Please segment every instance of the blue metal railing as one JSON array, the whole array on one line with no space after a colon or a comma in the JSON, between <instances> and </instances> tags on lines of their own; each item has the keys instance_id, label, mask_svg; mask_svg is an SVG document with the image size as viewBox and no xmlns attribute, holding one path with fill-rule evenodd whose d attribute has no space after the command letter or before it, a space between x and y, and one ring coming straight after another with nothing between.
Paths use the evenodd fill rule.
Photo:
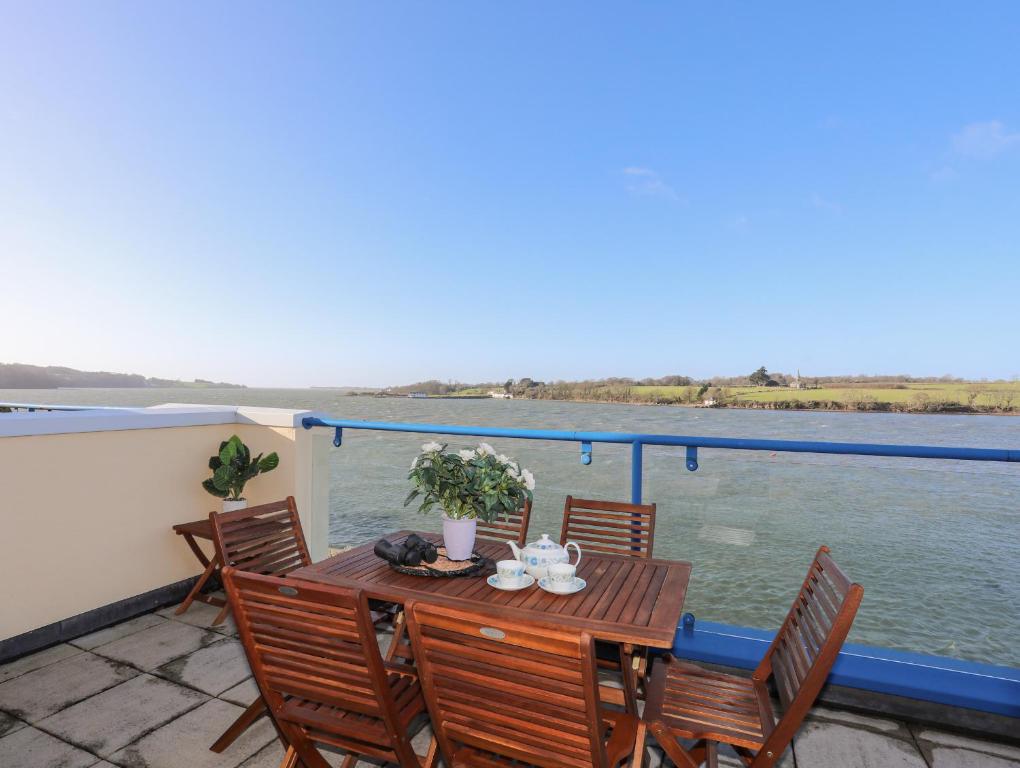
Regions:
<instances>
[{"instance_id":1,"label":"blue metal railing","mask_svg":"<svg viewBox=\"0 0 1020 768\"><path fill-rule=\"evenodd\" d=\"M752 439L607 432L595 432L387 422L307 417L302 420L303 428L324 427L335 429L334 445L341 446L343 429L353 429L423 434L579 442L582 464L591 464L593 443L630 444L632 452L631 473L631 497L634 504L642 501L643 445L686 447L685 466L692 472L698 468L697 448L973 461L1020 462L1020 449L1001 449ZM1020 718L1020 669L916 653L848 644L844 645L830 678L831 683L882 693L902 696ZM753 668L765 652L774 634L763 630L697 621L687 613L675 637L673 652L679 657L742 668Z\"/></svg>"},{"instance_id":2,"label":"blue metal railing","mask_svg":"<svg viewBox=\"0 0 1020 768\"><path fill-rule=\"evenodd\" d=\"M113 406L73 405L42 404L32 403L6 402L0 402L0 408L10 409L12 411L26 411L30 412L43 411L72 411L95 410L122 410L125 408Z\"/></svg>"},{"instance_id":3,"label":"blue metal railing","mask_svg":"<svg viewBox=\"0 0 1020 768\"><path fill-rule=\"evenodd\" d=\"M336 429L334 445L341 445L343 429L353 429L445 435L577 442L581 445L581 462L588 465L592 459L592 443L631 444L631 503L642 503L643 445L686 447L685 466L693 472L698 468L697 448L893 457L977 461L1020 462L1020 450L952 447L732 438L611 432L597 432L384 422L306 417L301 421L306 429L318 426Z\"/></svg>"}]
</instances>

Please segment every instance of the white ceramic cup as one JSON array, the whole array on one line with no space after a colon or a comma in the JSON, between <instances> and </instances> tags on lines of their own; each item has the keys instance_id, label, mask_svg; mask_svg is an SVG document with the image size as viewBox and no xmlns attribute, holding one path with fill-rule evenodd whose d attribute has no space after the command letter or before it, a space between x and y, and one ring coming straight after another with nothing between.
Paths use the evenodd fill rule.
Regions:
<instances>
[{"instance_id":1,"label":"white ceramic cup","mask_svg":"<svg viewBox=\"0 0 1020 768\"><path fill-rule=\"evenodd\" d=\"M496 566L498 578L501 584L508 586L516 586L521 583L524 573L524 564L517 560L503 560L497 562Z\"/></svg>"},{"instance_id":2,"label":"white ceramic cup","mask_svg":"<svg viewBox=\"0 0 1020 768\"><path fill-rule=\"evenodd\" d=\"M576 566L568 562L560 562L549 566L548 570L548 574L551 586L555 590L560 590L565 591L571 589L575 580L576 570Z\"/></svg>"}]
</instances>

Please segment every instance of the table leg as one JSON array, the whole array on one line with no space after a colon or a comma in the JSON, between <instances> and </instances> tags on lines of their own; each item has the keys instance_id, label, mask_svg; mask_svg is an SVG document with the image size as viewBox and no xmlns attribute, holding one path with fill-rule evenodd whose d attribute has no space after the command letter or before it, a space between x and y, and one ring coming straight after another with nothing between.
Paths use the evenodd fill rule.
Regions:
<instances>
[{"instance_id":1,"label":"table leg","mask_svg":"<svg viewBox=\"0 0 1020 768\"><path fill-rule=\"evenodd\" d=\"M212 598L201 596L201 590L217 568L219 564L219 559L216 555L211 561L207 560L207 563L203 572L185 599L175 611L177 615L184 613L196 599L213 604L220 605L224 603L216 598ZM211 602L216 599L216 603Z\"/></svg>"}]
</instances>

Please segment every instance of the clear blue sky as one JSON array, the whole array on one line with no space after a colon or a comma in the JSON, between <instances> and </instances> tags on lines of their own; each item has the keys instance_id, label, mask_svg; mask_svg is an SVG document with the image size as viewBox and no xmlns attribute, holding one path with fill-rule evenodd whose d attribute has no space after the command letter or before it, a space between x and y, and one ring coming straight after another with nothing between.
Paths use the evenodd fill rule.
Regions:
<instances>
[{"instance_id":1,"label":"clear blue sky","mask_svg":"<svg viewBox=\"0 0 1020 768\"><path fill-rule=\"evenodd\" d=\"M359 3L0 3L0 360L271 385L385 385L430 378L470 380L745 373L759 367L812 374L868 372L1007 377L1020 373L1020 3L617 3Z\"/></svg>"}]
</instances>

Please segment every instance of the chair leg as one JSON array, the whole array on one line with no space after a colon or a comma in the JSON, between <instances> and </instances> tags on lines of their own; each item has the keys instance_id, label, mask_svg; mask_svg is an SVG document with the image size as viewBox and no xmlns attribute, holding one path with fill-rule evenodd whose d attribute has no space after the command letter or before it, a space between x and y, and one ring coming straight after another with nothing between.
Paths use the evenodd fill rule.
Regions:
<instances>
[{"instance_id":1,"label":"chair leg","mask_svg":"<svg viewBox=\"0 0 1020 768\"><path fill-rule=\"evenodd\" d=\"M279 768L296 768L298 761L298 757L296 752L292 747L288 746L285 754Z\"/></svg>"},{"instance_id":2,"label":"chair leg","mask_svg":"<svg viewBox=\"0 0 1020 768\"><path fill-rule=\"evenodd\" d=\"M175 615L179 615L185 612L199 595L208 580L215 571L218 565L219 561L218 557L214 557L206 566L200 577L181 604L175 611Z\"/></svg>"},{"instance_id":3,"label":"chair leg","mask_svg":"<svg viewBox=\"0 0 1020 768\"><path fill-rule=\"evenodd\" d=\"M620 661L620 669L624 690L625 710L636 717L638 713L637 705L636 674L634 663L637 659L632 645L621 643L619 647Z\"/></svg>"},{"instance_id":4,"label":"chair leg","mask_svg":"<svg viewBox=\"0 0 1020 768\"><path fill-rule=\"evenodd\" d=\"M348 753L344 758L341 764L340 768L352 768L357 761L358 756L352 753Z\"/></svg>"},{"instance_id":5,"label":"chair leg","mask_svg":"<svg viewBox=\"0 0 1020 768\"><path fill-rule=\"evenodd\" d=\"M422 764L422 768L433 768L436 762L438 754L438 741L434 734L431 739L427 753Z\"/></svg>"},{"instance_id":6,"label":"chair leg","mask_svg":"<svg viewBox=\"0 0 1020 768\"><path fill-rule=\"evenodd\" d=\"M645 751L645 742L648 726L644 720L640 720L638 726L635 741L634 750L631 763L631 768L641 768Z\"/></svg>"},{"instance_id":7,"label":"chair leg","mask_svg":"<svg viewBox=\"0 0 1020 768\"><path fill-rule=\"evenodd\" d=\"M703 760L696 760L687 751L682 748L677 740L661 722L651 722L648 727L656 741L678 768L699 768Z\"/></svg>"},{"instance_id":8,"label":"chair leg","mask_svg":"<svg viewBox=\"0 0 1020 768\"><path fill-rule=\"evenodd\" d=\"M406 618L402 610L394 617L393 623L394 629L392 638L386 653L386 661L394 661L397 656L398 649L407 634L406 622Z\"/></svg>"},{"instance_id":9,"label":"chair leg","mask_svg":"<svg viewBox=\"0 0 1020 768\"><path fill-rule=\"evenodd\" d=\"M706 762L707 768L718 768L717 742L709 741L706 744Z\"/></svg>"},{"instance_id":10,"label":"chair leg","mask_svg":"<svg viewBox=\"0 0 1020 768\"><path fill-rule=\"evenodd\" d=\"M226 749L246 730L263 715L267 713L267 707L261 696L252 703L216 741L209 749L214 752L221 753Z\"/></svg>"},{"instance_id":11,"label":"chair leg","mask_svg":"<svg viewBox=\"0 0 1020 768\"><path fill-rule=\"evenodd\" d=\"M231 609L229 603L224 605L219 613L212 623L212 626L216 626L221 624L229 614Z\"/></svg>"}]
</instances>

